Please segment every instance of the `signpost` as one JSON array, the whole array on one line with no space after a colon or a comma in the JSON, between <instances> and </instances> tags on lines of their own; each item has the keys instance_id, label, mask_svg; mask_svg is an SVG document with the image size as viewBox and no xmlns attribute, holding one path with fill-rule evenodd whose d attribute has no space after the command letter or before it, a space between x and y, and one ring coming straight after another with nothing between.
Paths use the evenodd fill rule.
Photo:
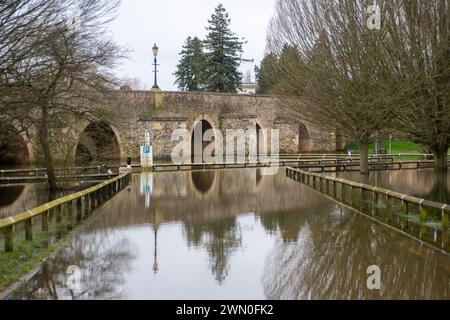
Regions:
<instances>
[{"instance_id":1,"label":"signpost","mask_svg":"<svg viewBox=\"0 0 450 320\"><path fill-rule=\"evenodd\" d=\"M141 166L144 170L149 168L153 166L153 152L150 140L150 132L146 130L145 135L145 145L140 147L140 152Z\"/></svg>"},{"instance_id":2,"label":"signpost","mask_svg":"<svg viewBox=\"0 0 450 320\"><path fill-rule=\"evenodd\" d=\"M153 157L152 146L145 145L147 146L141 146L140 148L140 152L141 166L143 169L147 169L153 166Z\"/></svg>"}]
</instances>

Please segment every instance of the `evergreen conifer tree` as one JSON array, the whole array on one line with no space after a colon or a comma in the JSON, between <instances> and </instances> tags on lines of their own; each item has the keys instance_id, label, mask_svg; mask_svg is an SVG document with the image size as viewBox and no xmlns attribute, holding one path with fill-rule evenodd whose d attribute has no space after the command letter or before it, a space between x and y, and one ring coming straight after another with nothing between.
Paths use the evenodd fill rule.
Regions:
<instances>
[{"instance_id":1,"label":"evergreen conifer tree","mask_svg":"<svg viewBox=\"0 0 450 320\"><path fill-rule=\"evenodd\" d=\"M197 37L192 38L188 36L180 54L181 57L177 66L177 71L173 74L177 77L175 82L180 90L185 91L201 91L205 89L206 83L206 76L205 72L206 66L206 58L204 52L203 42Z\"/></svg>"},{"instance_id":2,"label":"evergreen conifer tree","mask_svg":"<svg viewBox=\"0 0 450 320\"><path fill-rule=\"evenodd\" d=\"M238 68L242 60L241 55L243 51L242 46L244 42L239 40L235 33L232 32L229 27L230 23L230 19L228 14L222 4L219 4L212 15L210 20L208 20L209 26L207 27L208 33L204 42L206 51L207 69L207 91L235 93L240 88L241 84L242 75Z\"/></svg>"}]
</instances>

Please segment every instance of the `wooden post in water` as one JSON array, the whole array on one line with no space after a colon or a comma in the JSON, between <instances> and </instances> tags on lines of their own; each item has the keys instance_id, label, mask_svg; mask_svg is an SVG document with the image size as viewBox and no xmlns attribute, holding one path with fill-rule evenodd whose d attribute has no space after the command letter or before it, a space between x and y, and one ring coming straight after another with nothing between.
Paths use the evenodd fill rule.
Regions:
<instances>
[{"instance_id":1,"label":"wooden post in water","mask_svg":"<svg viewBox=\"0 0 450 320\"><path fill-rule=\"evenodd\" d=\"M442 209L442 247L445 248L449 245L449 234L448 236L449 230L449 213Z\"/></svg>"},{"instance_id":2,"label":"wooden post in water","mask_svg":"<svg viewBox=\"0 0 450 320\"><path fill-rule=\"evenodd\" d=\"M379 196L378 191L377 193L374 189L372 192L373 198L373 210L372 210L374 215L378 215L378 213L379 209L378 211Z\"/></svg>"},{"instance_id":3,"label":"wooden post in water","mask_svg":"<svg viewBox=\"0 0 450 320\"><path fill-rule=\"evenodd\" d=\"M357 190L356 186L351 186L351 203L353 207L356 207L357 195Z\"/></svg>"},{"instance_id":4,"label":"wooden post in water","mask_svg":"<svg viewBox=\"0 0 450 320\"><path fill-rule=\"evenodd\" d=\"M94 211L95 207L95 201L94 192L93 194L92 192L88 194L89 199L90 197L89 204L89 209L91 213Z\"/></svg>"},{"instance_id":5,"label":"wooden post in water","mask_svg":"<svg viewBox=\"0 0 450 320\"><path fill-rule=\"evenodd\" d=\"M55 212L56 222L58 225L61 224L62 219L61 210L61 206L60 204L58 205L54 208Z\"/></svg>"},{"instance_id":6,"label":"wooden post in water","mask_svg":"<svg viewBox=\"0 0 450 320\"><path fill-rule=\"evenodd\" d=\"M41 214L41 223L42 231L47 232L48 230L48 225L49 211L47 210Z\"/></svg>"},{"instance_id":7,"label":"wooden post in water","mask_svg":"<svg viewBox=\"0 0 450 320\"><path fill-rule=\"evenodd\" d=\"M89 208L90 206L89 201L90 203L90 199L88 194L87 193L84 197L83 195L84 209L84 214L86 217L89 216L90 212Z\"/></svg>"},{"instance_id":8,"label":"wooden post in water","mask_svg":"<svg viewBox=\"0 0 450 320\"><path fill-rule=\"evenodd\" d=\"M360 208L361 212L365 212L366 198L366 191L367 191L366 189L362 187L361 190L361 203Z\"/></svg>"},{"instance_id":9,"label":"wooden post in water","mask_svg":"<svg viewBox=\"0 0 450 320\"><path fill-rule=\"evenodd\" d=\"M425 225L427 218L427 210L420 202L420 218L421 222L420 233L420 238L422 238L426 236L427 227Z\"/></svg>"},{"instance_id":10,"label":"wooden post in water","mask_svg":"<svg viewBox=\"0 0 450 320\"><path fill-rule=\"evenodd\" d=\"M76 219L77 223L81 222L82 218L82 206L81 197L80 197L76 199L76 214L77 212Z\"/></svg>"},{"instance_id":11,"label":"wooden post in water","mask_svg":"<svg viewBox=\"0 0 450 320\"><path fill-rule=\"evenodd\" d=\"M14 225L9 225L3 229L4 231L4 240L5 252L12 252L14 249Z\"/></svg>"},{"instance_id":12,"label":"wooden post in water","mask_svg":"<svg viewBox=\"0 0 450 320\"><path fill-rule=\"evenodd\" d=\"M408 223L409 223L408 219L408 215L409 207L408 202L403 199L402 200L402 214L405 216L404 221L404 225L402 225L403 228L401 229L407 229L408 227Z\"/></svg>"},{"instance_id":13,"label":"wooden post in water","mask_svg":"<svg viewBox=\"0 0 450 320\"><path fill-rule=\"evenodd\" d=\"M337 198L337 183L334 179L333 182L333 198Z\"/></svg>"},{"instance_id":14,"label":"wooden post in water","mask_svg":"<svg viewBox=\"0 0 450 320\"><path fill-rule=\"evenodd\" d=\"M346 194L345 184L341 182L340 184L341 186L341 200L344 204L346 201L346 196L345 192Z\"/></svg>"},{"instance_id":15,"label":"wooden post in water","mask_svg":"<svg viewBox=\"0 0 450 320\"><path fill-rule=\"evenodd\" d=\"M67 202L66 206L69 229L72 229L74 224L73 217L73 201L71 200Z\"/></svg>"},{"instance_id":16,"label":"wooden post in water","mask_svg":"<svg viewBox=\"0 0 450 320\"><path fill-rule=\"evenodd\" d=\"M387 206L386 212L387 210L386 217L386 221L389 221L391 216L392 216L392 197L388 194L386 194L386 208Z\"/></svg>"},{"instance_id":17,"label":"wooden post in water","mask_svg":"<svg viewBox=\"0 0 450 320\"><path fill-rule=\"evenodd\" d=\"M32 241L33 237L32 230L32 218L30 217L29 219L25 220L25 240L30 241Z\"/></svg>"}]
</instances>

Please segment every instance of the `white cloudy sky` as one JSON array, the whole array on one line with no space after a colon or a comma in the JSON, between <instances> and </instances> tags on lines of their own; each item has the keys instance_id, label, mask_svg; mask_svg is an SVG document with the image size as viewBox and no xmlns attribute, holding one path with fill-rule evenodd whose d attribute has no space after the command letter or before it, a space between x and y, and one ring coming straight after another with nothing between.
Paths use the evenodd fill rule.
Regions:
<instances>
[{"instance_id":1,"label":"white cloudy sky","mask_svg":"<svg viewBox=\"0 0 450 320\"><path fill-rule=\"evenodd\" d=\"M153 73L151 68L153 43L156 42L159 48L158 61L159 65L158 84L162 90L176 90L173 74L179 59L179 53L187 36L198 36L203 39L206 34L207 21L218 4L222 3L229 13L231 20L231 30L240 37L244 37L248 41L244 46L244 58L255 59L255 63L243 63L239 69L244 73L249 70L262 59L265 48L266 29L273 11L276 0L139 0L122 0L116 19L112 25L114 37L118 44L126 46L131 50L129 55L130 59L123 62L118 68L118 74L122 77L139 79L147 90L153 85Z\"/></svg>"}]
</instances>

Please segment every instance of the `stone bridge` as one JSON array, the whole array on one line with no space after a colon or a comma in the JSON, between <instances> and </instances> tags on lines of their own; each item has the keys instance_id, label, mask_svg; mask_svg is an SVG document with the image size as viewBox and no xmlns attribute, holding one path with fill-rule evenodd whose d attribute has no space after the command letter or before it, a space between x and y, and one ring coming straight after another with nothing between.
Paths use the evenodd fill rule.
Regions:
<instances>
[{"instance_id":1,"label":"stone bridge","mask_svg":"<svg viewBox=\"0 0 450 320\"><path fill-rule=\"evenodd\" d=\"M279 143L280 153L294 153L316 151L334 151L336 147L336 139L333 132L325 132L305 121L292 119L288 114L281 98L273 96L211 93L135 91L123 89L111 92L111 99L99 106L104 112L104 120L91 122L85 120L73 119L74 126L63 131L67 133L61 146L53 145L56 157L78 164L82 164L107 161L123 161L129 157L136 159L139 155L139 147L144 144L146 132L148 132L154 148L155 157L168 157L178 141L171 141L173 131L178 128L188 129L191 138L184 142L191 145L194 129L201 125L203 132L207 129L220 130L226 140L230 139L226 135L226 129L252 129L260 133L259 129L279 129ZM20 163L29 162L38 162L40 156L33 140L33 135L18 134L0 142L0 162ZM3 126L3 129L11 131L14 127ZM265 142L269 142L269 137L262 137ZM258 144L261 138L257 133Z\"/></svg>"}]
</instances>

